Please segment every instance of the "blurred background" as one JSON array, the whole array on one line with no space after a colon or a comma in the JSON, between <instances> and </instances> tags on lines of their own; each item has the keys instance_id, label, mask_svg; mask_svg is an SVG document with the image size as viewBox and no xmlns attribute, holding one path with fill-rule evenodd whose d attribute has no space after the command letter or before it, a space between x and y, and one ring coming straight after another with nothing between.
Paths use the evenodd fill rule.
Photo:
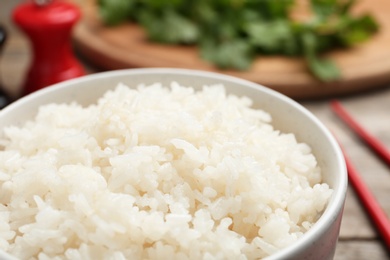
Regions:
<instances>
[{"instance_id":1,"label":"blurred background","mask_svg":"<svg viewBox=\"0 0 390 260\"><path fill-rule=\"evenodd\" d=\"M1 20L0 21L6 34L6 40L2 48L0 63L1 83L4 88L15 98L19 93L21 83L22 84L24 75L27 71L32 55L27 37L17 29L11 18L11 12L21 1L9 0L1 1L0 16ZM17 73L13 72L17 71Z\"/></svg>"}]
</instances>

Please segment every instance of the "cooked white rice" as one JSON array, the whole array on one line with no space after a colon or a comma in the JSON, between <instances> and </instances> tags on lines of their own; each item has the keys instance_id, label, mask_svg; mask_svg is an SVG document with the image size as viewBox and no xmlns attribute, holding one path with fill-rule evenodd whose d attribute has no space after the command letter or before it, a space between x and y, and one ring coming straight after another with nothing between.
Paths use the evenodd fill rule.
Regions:
<instances>
[{"instance_id":1,"label":"cooked white rice","mask_svg":"<svg viewBox=\"0 0 390 260\"><path fill-rule=\"evenodd\" d=\"M4 128L0 143L0 249L23 259L255 259L265 257L295 242L315 223L328 203L332 190L321 179L321 171L308 145L297 142L293 134L280 132L272 127L270 114L253 109L249 98L227 95L222 85L206 86L198 92L173 82L169 88L159 84L140 86L134 90L120 83L115 90L107 92L96 104L84 108L77 103L42 105L36 118L22 126Z\"/></svg>"}]
</instances>

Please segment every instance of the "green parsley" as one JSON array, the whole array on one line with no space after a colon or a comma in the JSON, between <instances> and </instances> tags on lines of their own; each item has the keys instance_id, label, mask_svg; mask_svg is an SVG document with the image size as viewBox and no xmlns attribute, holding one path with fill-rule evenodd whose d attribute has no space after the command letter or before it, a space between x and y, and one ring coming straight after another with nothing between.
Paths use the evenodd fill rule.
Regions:
<instances>
[{"instance_id":1,"label":"green parsley","mask_svg":"<svg viewBox=\"0 0 390 260\"><path fill-rule=\"evenodd\" d=\"M335 63L328 59L323 59L323 54L337 48L346 48L367 40L378 30L379 26L372 16L367 14L358 16L350 14L356 0L308 0L307 20L301 21L291 18L297 3L293 0L98 0L100 14L107 25L114 25L127 21L132 21L138 23L145 29L150 40L165 44L176 44L195 45L199 46L201 57L223 69L230 69L245 70L250 68L252 61L260 55L284 55L302 57L306 60L309 72L322 81L334 81L341 77L339 69Z\"/></svg>"}]
</instances>

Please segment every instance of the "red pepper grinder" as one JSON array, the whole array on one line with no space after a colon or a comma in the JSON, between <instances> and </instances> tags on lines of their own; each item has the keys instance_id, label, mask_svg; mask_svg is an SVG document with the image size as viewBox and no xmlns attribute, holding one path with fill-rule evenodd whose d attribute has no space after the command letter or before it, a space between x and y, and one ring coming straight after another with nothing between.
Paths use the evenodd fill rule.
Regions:
<instances>
[{"instance_id":1,"label":"red pepper grinder","mask_svg":"<svg viewBox=\"0 0 390 260\"><path fill-rule=\"evenodd\" d=\"M77 60L72 52L71 37L72 28L81 16L80 10L75 6L67 2L56 0L31 0L23 3L16 7L13 12L13 20L27 35L32 43L33 55L33 59L28 72L22 95L25 95L37 90L62 81L81 76L85 74L83 67Z\"/></svg>"}]
</instances>

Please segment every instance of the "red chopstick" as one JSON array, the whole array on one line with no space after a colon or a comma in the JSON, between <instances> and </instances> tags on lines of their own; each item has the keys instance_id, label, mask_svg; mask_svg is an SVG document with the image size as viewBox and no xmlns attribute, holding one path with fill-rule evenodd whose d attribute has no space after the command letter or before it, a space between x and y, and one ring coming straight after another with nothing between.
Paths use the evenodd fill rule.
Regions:
<instances>
[{"instance_id":1,"label":"red chopstick","mask_svg":"<svg viewBox=\"0 0 390 260\"><path fill-rule=\"evenodd\" d=\"M381 236L387 248L390 249L390 221L373 194L363 180L360 175L351 162L344 151L343 152L344 156L348 173L349 180L358 196L361 202L366 209L373 223L376 227L378 232Z\"/></svg>"},{"instance_id":2,"label":"red chopstick","mask_svg":"<svg viewBox=\"0 0 390 260\"><path fill-rule=\"evenodd\" d=\"M361 126L358 122L354 120L352 116L347 112L339 101L335 100L331 102L331 107L334 112L356 133L362 138L377 155L381 157L384 162L390 167L390 152L380 141Z\"/></svg>"}]
</instances>

